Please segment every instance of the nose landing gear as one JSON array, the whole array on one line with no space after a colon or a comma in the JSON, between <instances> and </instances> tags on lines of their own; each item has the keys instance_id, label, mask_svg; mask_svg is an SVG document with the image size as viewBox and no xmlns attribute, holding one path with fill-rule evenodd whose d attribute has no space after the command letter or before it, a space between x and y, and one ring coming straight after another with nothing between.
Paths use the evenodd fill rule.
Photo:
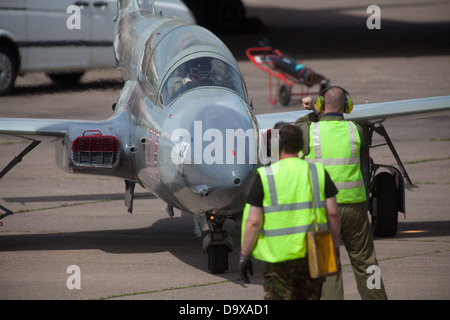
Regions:
<instances>
[{"instance_id":1,"label":"nose landing gear","mask_svg":"<svg viewBox=\"0 0 450 320\"><path fill-rule=\"evenodd\" d=\"M203 249L208 255L208 270L214 274L219 274L228 270L228 254L233 251L233 239L224 228L224 225L226 218L225 216L217 217L212 214L206 214L206 219L210 230L203 241Z\"/></svg>"}]
</instances>

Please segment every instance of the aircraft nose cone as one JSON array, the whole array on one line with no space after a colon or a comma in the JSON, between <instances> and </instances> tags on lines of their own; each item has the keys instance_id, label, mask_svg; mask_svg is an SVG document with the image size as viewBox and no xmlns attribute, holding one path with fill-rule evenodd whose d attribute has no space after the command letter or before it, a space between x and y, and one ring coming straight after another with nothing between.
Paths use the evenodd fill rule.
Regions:
<instances>
[{"instance_id":1,"label":"aircraft nose cone","mask_svg":"<svg viewBox=\"0 0 450 320\"><path fill-rule=\"evenodd\" d=\"M186 176L185 181L187 187L191 192L192 198L196 205L202 207L202 211L208 211L213 210L219 212L222 210L227 210L234 205L245 202L249 187L249 182L253 175L253 165L202 164L195 164L186 166L184 171Z\"/></svg>"},{"instance_id":2,"label":"aircraft nose cone","mask_svg":"<svg viewBox=\"0 0 450 320\"><path fill-rule=\"evenodd\" d=\"M257 133L256 126L249 115L243 101L234 95L225 94L202 99L195 99L195 105L185 106L183 110L179 110L183 120L180 124L179 137L174 137L177 143L177 149L174 154L179 164L178 170L181 174L185 188L187 193L183 200L187 206L194 209L195 213L204 212L213 210L217 213L233 214L227 211L245 204L249 188L257 163Z\"/></svg>"}]
</instances>

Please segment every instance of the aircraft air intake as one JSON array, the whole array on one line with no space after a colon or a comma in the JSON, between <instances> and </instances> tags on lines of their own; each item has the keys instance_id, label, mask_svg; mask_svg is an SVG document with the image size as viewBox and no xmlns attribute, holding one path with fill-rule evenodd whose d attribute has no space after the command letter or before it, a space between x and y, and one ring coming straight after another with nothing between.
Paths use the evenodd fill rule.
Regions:
<instances>
[{"instance_id":1,"label":"aircraft air intake","mask_svg":"<svg viewBox=\"0 0 450 320\"><path fill-rule=\"evenodd\" d=\"M72 144L72 161L77 166L86 167L115 168L119 162L120 148L120 143L116 137L108 135L103 135L99 130L87 130L80 136L75 139Z\"/></svg>"}]
</instances>

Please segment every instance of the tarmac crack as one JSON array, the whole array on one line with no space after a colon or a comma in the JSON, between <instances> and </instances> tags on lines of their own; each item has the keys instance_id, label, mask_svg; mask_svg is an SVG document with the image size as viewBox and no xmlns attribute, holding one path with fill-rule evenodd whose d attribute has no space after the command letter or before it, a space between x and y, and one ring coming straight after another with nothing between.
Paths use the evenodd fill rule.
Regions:
<instances>
[{"instance_id":1,"label":"tarmac crack","mask_svg":"<svg viewBox=\"0 0 450 320\"><path fill-rule=\"evenodd\" d=\"M110 295L106 297L102 297L98 298L98 300L102 300L113 299L117 298L134 296L148 294L159 293L168 291L172 291L188 289L208 286L221 284L239 281L240 279L236 280L226 280L214 282L210 282L201 284L196 284L184 286L176 287L172 287L154 290L143 291L139 292L127 293L112 295Z\"/></svg>"},{"instance_id":2,"label":"tarmac crack","mask_svg":"<svg viewBox=\"0 0 450 320\"><path fill-rule=\"evenodd\" d=\"M450 249L446 250L438 250L427 252L410 254L401 256L396 256L383 258L379 259L381 258L376 259L380 262L381 261L385 261L403 259L413 257L417 257L435 254L445 253L446 252L450 252ZM346 263L348 264L342 264L343 268L345 266L351 266L351 263Z\"/></svg>"}]
</instances>

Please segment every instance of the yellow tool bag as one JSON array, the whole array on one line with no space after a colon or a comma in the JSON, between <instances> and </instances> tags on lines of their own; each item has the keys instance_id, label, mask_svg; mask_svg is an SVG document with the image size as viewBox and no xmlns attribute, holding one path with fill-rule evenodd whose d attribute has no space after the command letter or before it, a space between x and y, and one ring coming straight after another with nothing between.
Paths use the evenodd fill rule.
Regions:
<instances>
[{"instance_id":1,"label":"yellow tool bag","mask_svg":"<svg viewBox=\"0 0 450 320\"><path fill-rule=\"evenodd\" d=\"M309 175L312 198L314 216L315 220L315 231L311 231L307 232L308 260L311 278L316 279L316 278L329 276L337 273L337 267L334 247L332 237L330 230L318 230L317 216L313 188L319 188L319 186L313 186L310 175Z\"/></svg>"}]
</instances>

